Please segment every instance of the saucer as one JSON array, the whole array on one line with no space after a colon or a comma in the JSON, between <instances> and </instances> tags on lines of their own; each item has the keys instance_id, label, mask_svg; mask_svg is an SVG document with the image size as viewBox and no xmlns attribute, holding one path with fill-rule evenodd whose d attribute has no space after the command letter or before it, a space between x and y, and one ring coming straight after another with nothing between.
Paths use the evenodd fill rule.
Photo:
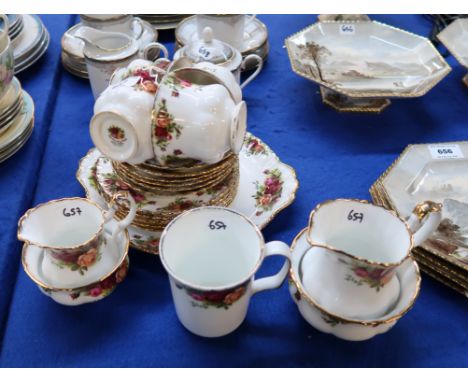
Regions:
<instances>
[{"instance_id":1,"label":"saucer","mask_svg":"<svg viewBox=\"0 0 468 382\"><path fill-rule=\"evenodd\" d=\"M67 268L60 269L60 272L69 273L70 277L66 282L53 282L50 277L43 273L43 261L45 254L42 248L32 245L24 244L22 254L22 262L24 270L33 281L39 286L46 289L59 290L74 289L89 285L105 279L117 270L124 260L128 253L129 241L128 232L118 234L118 243L113 243L111 239L111 233L118 222L113 218L106 226L105 238L100 261L91 267L82 276L78 271L73 271Z\"/></svg>"},{"instance_id":2,"label":"saucer","mask_svg":"<svg viewBox=\"0 0 468 382\"><path fill-rule=\"evenodd\" d=\"M32 99L29 94L23 91L23 103L21 111L10 124L5 127L0 137L0 162L1 162L7 159L17 152L28 140L33 130L34 122L34 104Z\"/></svg>"},{"instance_id":3,"label":"saucer","mask_svg":"<svg viewBox=\"0 0 468 382\"><path fill-rule=\"evenodd\" d=\"M279 212L288 206L294 201L298 183L294 169L283 163L269 147L258 138L247 132L243 147L239 155L240 177L238 191L233 202L229 207L244 214L249 218L261 229L267 225ZM85 190L87 197L97 203L104 208L107 208L107 203L99 192L100 186L96 173L96 163L102 155L96 148L92 148L80 162L76 177ZM131 226L128 229L132 246L145 252L158 254L159 238L162 231L151 231Z\"/></svg>"},{"instance_id":4,"label":"saucer","mask_svg":"<svg viewBox=\"0 0 468 382\"><path fill-rule=\"evenodd\" d=\"M301 263L305 253L311 248L307 240L307 227L296 236L291 246L291 264L289 286L292 299L297 305L300 313L309 324L320 331L332 334L342 339L353 341L360 341L369 339L380 333L384 333L392 328L400 318L411 309L419 293L421 280L418 266L412 257L408 257L396 270L396 274L401 286L401 291L398 299L394 305L389 311L377 318L371 319L352 319L341 316L324 308L311 296L312 292L303 282L303 276L300 271ZM318 286L321 294L324 290L324 286ZM315 258L310 256L312 262Z\"/></svg>"},{"instance_id":5,"label":"saucer","mask_svg":"<svg viewBox=\"0 0 468 382\"><path fill-rule=\"evenodd\" d=\"M26 14L23 17L24 26L22 31L11 43L14 52L15 70L15 74L19 73L34 64L46 51L50 42L49 34L38 16Z\"/></svg>"}]
</instances>

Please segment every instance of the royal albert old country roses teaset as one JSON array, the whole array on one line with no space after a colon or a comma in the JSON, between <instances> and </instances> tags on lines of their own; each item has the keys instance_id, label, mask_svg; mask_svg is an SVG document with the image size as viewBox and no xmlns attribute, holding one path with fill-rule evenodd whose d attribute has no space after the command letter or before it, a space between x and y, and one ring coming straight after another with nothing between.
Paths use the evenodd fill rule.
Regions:
<instances>
[{"instance_id":1,"label":"royal albert old country roses teaset","mask_svg":"<svg viewBox=\"0 0 468 382\"><path fill-rule=\"evenodd\" d=\"M167 273L178 318L188 330L200 336L217 337L233 332L245 320L251 296L258 292L279 287L288 276L291 296L305 320L319 330L347 340L365 340L390 329L413 305L420 288L419 267L410 255L412 249L426 240L438 226L441 219L441 205L430 201L415 205L413 214L406 221L387 209L363 201L340 199L323 203L312 210L308 227L299 233L291 247L280 241L265 243L260 230L294 200L298 184L294 170L282 162L261 139L247 132L247 107L241 91L261 70L263 59L260 55L242 55L236 41L221 42L212 34L219 24L203 25L197 41L188 41L171 62L163 45L153 42L143 46L128 33L134 20L130 19L117 23L123 30L97 30L86 17L74 36L84 41L83 53L96 99L89 132L95 146L80 162L76 177L86 190L86 198L69 198L50 201L27 211L19 221L18 238L24 242L22 260L25 271L46 295L61 304L76 305L96 301L108 295L126 276L129 266L128 247L158 255ZM280 255L286 259L277 275L256 279L255 274L266 256ZM255 72L241 84L239 70L256 64ZM254 17L240 21L250 24Z\"/></svg>"}]
</instances>

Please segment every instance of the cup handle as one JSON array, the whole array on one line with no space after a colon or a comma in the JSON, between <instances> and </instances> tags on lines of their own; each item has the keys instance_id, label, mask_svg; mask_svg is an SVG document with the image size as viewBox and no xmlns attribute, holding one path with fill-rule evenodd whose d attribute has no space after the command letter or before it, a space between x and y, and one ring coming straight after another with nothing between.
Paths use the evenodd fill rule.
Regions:
<instances>
[{"instance_id":1,"label":"cup handle","mask_svg":"<svg viewBox=\"0 0 468 382\"><path fill-rule=\"evenodd\" d=\"M253 281L252 290L252 295L259 292L271 289L275 289L280 287L284 281L289 271L290 265L290 249L288 245L280 241L273 241L266 244L266 252L265 257L276 255L284 256L286 259L284 264L280 271L275 275L266 277Z\"/></svg>"},{"instance_id":2,"label":"cup handle","mask_svg":"<svg viewBox=\"0 0 468 382\"><path fill-rule=\"evenodd\" d=\"M104 217L105 222L111 221L109 220L115 216L116 210L114 207L117 200L120 199L124 199L128 201L130 205L130 210L126 217L119 222L118 222L116 227L112 233L112 239L116 240L118 235L130 225L134 219L136 214L137 207L134 199L129 192L119 191L113 195L109 208Z\"/></svg>"},{"instance_id":3,"label":"cup handle","mask_svg":"<svg viewBox=\"0 0 468 382\"><path fill-rule=\"evenodd\" d=\"M139 24L140 26L140 33L138 36L134 36L135 39L138 40L140 39L144 32L145 31L144 26L141 19L138 17L133 17L133 19L131 21L131 28L133 33L135 31L134 26L134 24Z\"/></svg>"},{"instance_id":4,"label":"cup handle","mask_svg":"<svg viewBox=\"0 0 468 382\"><path fill-rule=\"evenodd\" d=\"M3 21L4 28L1 32L0 39L4 39L3 38L6 34L8 37L9 25L9 21L6 15L2 14L0 14L0 17Z\"/></svg>"},{"instance_id":5,"label":"cup handle","mask_svg":"<svg viewBox=\"0 0 468 382\"><path fill-rule=\"evenodd\" d=\"M166 47L160 43L156 42L152 42L154 43L149 43L144 49L143 53L143 57L147 60L154 61L156 60L148 58L149 56L150 51L155 48L159 49L157 56L158 58L161 52L163 53L163 58L167 58L169 57L169 53Z\"/></svg>"},{"instance_id":6,"label":"cup handle","mask_svg":"<svg viewBox=\"0 0 468 382\"><path fill-rule=\"evenodd\" d=\"M240 86L241 88L242 89L254 79L259 73L262 70L263 66L263 59L259 56L255 54L250 54L243 59L241 66L241 70L244 70L248 61L253 61L251 60L257 61L257 65L256 69L248 78L244 80Z\"/></svg>"},{"instance_id":7,"label":"cup handle","mask_svg":"<svg viewBox=\"0 0 468 382\"><path fill-rule=\"evenodd\" d=\"M414 247L418 246L428 239L428 238L437 228L440 223L442 216L441 209L442 211L442 204L429 201L425 201L414 208L413 212L407 222L413 234Z\"/></svg>"}]
</instances>

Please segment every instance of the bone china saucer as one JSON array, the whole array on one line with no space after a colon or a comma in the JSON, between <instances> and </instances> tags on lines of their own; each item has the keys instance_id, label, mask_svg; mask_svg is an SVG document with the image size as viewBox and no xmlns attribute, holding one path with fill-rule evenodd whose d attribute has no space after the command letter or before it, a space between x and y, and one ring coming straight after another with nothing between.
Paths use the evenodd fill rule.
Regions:
<instances>
[{"instance_id":1,"label":"bone china saucer","mask_svg":"<svg viewBox=\"0 0 468 382\"><path fill-rule=\"evenodd\" d=\"M114 244L110 233L118 222L114 219L106 225L105 239L99 261L91 267L88 267L83 273L78 269L68 268L64 265L57 263L57 266L61 268L63 272L72 272L76 273L80 272L82 276L77 282L75 276L72 283L68 280L61 282L59 281L52 283L44 272L43 261L45 254L42 248L32 245L25 244L23 249L22 260L23 266L26 272L36 284L44 288L57 290L60 289L71 289L83 287L104 279L115 271L123 261L127 254L125 249L128 245L128 233L122 233L117 236L118 242Z\"/></svg>"},{"instance_id":2,"label":"bone china saucer","mask_svg":"<svg viewBox=\"0 0 468 382\"><path fill-rule=\"evenodd\" d=\"M294 169L283 163L269 147L258 138L247 132L243 147L239 155L240 177L238 192L230 208L240 212L247 216L261 229L267 225L279 212L288 206L294 201L298 183ZM80 162L76 177L85 190L87 197L102 206L107 208L105 200L98 191L100 187L96 175L96 163L102 154L94 147ZM130 235L131 246L149 253L158 254L159 237L162 231L150 231L130 226L128 230Z\"/></svg>"}]
</instances>

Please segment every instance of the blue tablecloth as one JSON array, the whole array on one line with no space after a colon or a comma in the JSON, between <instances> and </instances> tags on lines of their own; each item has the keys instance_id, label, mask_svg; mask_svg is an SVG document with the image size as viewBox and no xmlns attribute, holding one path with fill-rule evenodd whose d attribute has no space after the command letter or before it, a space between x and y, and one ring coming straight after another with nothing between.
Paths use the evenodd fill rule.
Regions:
<instances>
[{"instance_id":1,"label":"blue tablecloth","mask_svg":"<svg viewBox=\"0 0 468 382\"><path fill-rule=\"evenodd\" d=\"M20 266L21 245L16 239L17 219L31 206L55 198L85 195L74 176L79 162L92 145L87 126L92 115L93 99L88 82L72 76L62 68L60 61L60 37L77 20L76 16L45 15L41 17L51 34L51 45L45 57L33 67L19 76L22 85L33 97L36 107L35 133L20 153L0 165L0 366L247 366L329 366L468 366L468 306L464 298L424 275L420 295L413 309L388 333L360 343L346 342L317 331L303 320L289 296L287 287L257 295L252 300L246 320L236 332L221 339L203 339L189 333L178 322L172 302L167 277L157 257L132 250L129 278L111 295L99 303L75 307L64 307L43 296ZM409 143L468 140L467 107L467 89L461 85L464 71L451 56L448 60L455 70L423 98L397 100L380 115L340 114L322 104L317 86L292 72L284 45L285 38L315 21L314 15L259 15L269 30L270 52L267 64L259 77L245 89L244 96L249 108L249 129L269 144L282 160L296 169L300 185L294 204L281 213L264 231L266 240L282 240L289 243L306 224L310 209L323 200L340 197L369 199L368 188ZM374 15L373 18L422 35L428 36L431 26L421 15L405 16ZM278 269L279 259L268 259L259 275L271 274ZM160 39L173 48L173 34L163 33Z\"/></svg>"}]
</instances>

